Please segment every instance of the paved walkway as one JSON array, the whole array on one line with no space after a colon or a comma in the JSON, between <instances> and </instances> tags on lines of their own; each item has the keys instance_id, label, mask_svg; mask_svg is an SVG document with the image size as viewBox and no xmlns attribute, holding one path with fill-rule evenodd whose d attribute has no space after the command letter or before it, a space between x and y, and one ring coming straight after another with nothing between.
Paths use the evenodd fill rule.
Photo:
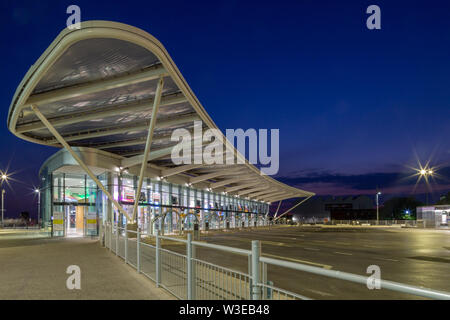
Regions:
<instances>
[{"instance_id":1,"label":"paved walkway","mask_svg":"<svg viewBox=\"0 0 450 320\"><path fill-rule=\"evenodd\" d=\"M28 238L17 239L17 234L12 238L0 232L0 300L7 299L128 299L136 300L141 299L174 299L174 297L162 289L156 288L155 284L143 275L137 274L135 270L107 250L99 245L98 241L84 238L58 239ZM81 290L69 290L66 286L66 280L70 275L65 273L68 265L78 265L81 270Z\"/></svg>"}]
</instances>

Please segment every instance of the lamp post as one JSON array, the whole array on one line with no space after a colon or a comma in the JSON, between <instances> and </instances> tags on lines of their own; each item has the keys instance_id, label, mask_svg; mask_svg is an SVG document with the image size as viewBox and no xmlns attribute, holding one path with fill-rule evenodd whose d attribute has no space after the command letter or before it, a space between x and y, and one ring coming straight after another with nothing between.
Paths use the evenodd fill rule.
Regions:
<instances>
[{"instance_id":1,"label":"lamp post","mask_svg":"<svg viewBox=\"0 0 450 320\"><path fill-rule=\"evenodd\" d=\"M38 195L38 216L37 219L39 229L40 227L40 189L36 188L38 189L35 189L35 191Z\"/></svg>"},{"instance_id":2,"label":"lamp post","mask_svg":"<svg viewBox=\"0 0 450 320\"><path fill-rule=\"evenodd\" d=\"M1 176L1 194L2 198L1 211L2 222L1 223L1 227L4 228L4 201L5 193L6 193L4 189L3 188L3 181L4 183L7 179L7 175L4 173L2 173Z\"/></svg>"},{"instance_id":3,"label":"lamp post","mask_svg":"<svg viewBox=\"0 0 450 320\"><path fill-rule=\"evenodd\" d=\"M377 191L376 196L376 205L377 221L377 225L379 225L379 197L381 194L381 192L379 191Z\"/></svg>"},{"instance_id":4,"label":"lamp post","mask_svg":"<svg viewBox=\"0 0 450 320\"><path fill-rule=\"evenodd\" d=\"M419 174L425 178L426 180L427 178L427 176L433 176L434 171L430 168L431 169L422 168L424 169L420 169ZM429 202L429 190L426 194L426 203L428 206Z\"/></svg>"}]
</instances>

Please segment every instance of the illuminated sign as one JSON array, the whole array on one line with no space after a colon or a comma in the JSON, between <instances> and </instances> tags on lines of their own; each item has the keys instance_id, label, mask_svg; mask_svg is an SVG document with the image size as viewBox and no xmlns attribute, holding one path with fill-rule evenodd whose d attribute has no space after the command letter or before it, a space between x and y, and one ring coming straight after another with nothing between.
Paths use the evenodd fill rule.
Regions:
<instances>
[{"instance_id":1,"label":"illuminated sign","mask_svg":"<svg viewBox=\"0 0 450 320\"><path fill-rule=\"evenodd\" d=\"M134 202L135 197L133 188L123 187L122 194L122 202L127 202L131 203Z\"/></svg>"},{"instance_id":2,"label":"illuminated sign","mask_svg":"<svg viewBox=\"0 0 450 320\"><path fill-rule=\"evenodd\" d=\"M53 215L53 231L64 231L64 214L61 212L54 212Z\"/></svg>"},{"instance_id":3,"label":"illuminated sign","mask_svg":"<svg viewBox=\"0 0 450 320\"><path fill-rule=\"evenodd\" d=\"M160 202L160 194L158 193L152 193L152 197L154 202Z\"/></svg>"}]
</instances>

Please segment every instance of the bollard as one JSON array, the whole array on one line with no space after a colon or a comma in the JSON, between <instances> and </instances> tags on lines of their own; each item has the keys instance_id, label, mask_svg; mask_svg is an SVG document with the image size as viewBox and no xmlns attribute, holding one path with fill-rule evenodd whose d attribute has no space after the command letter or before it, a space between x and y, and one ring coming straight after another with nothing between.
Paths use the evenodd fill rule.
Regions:
<instances>
[{"instance_id":1,"label":"bollard","mask_svg":"<svg viewBox=\"0 0 450 320\"><path fill-rule=\"evenodd\" d=\"M100 238L101 242L101 246L105 248L106 248L106 239L105 226L105 222L103 222L99 225L101 225Z\"/></svg>"},{"instance_id":2,"label":"bollard","mask_svg":"<svg viewBox=\"0 0 450 320\"><path fill-rule=\"evenodd\" d=\"M116 224L116 246L115 250L116 248L115 252L117 257L118 256L119 246L119 230L118 221Z\"/></svg>"},{"instance_id":3,"label":"bollard","mask_svg":"<svg viewBox=\"0 0 450 320\"><path fill-rule=\"evenodd\" d=\"M108 223L110 231L109 245L110 253L112 250L112 242L113 230L112 223Z\"/></svg>"},{"instance_id":4,"label":"bollard","mask_svg":"<svg viewBox=\"0 0 450 320\"><path fill-rule=\"evenodd\" d=\"M128 223L125 224L125 230L124 228L125 233L124 244L124 256L125 261L126 265L128 262L128 240L127 227Z\"/></svg>"},{"instance_id":5,"label":"bollard","mask_svg":"<svg viewBox=\"0 0 450 320\"><path fill-rule=\"evenodd\" d=\"M192 234L188 233L187 236L186 250L187 258L187 300L192 300L194 299L193 294L193 274L192 247Z\"/></svg>"},{"instance_id":6,"label":"bollard","mask_svg":"<svg viewBox=\"0 0 450 320\"><path fill-rule=\"evenodd\" d=\"M261 298L261 292L260 288L258 284L260 283L260 261L259 263L261 249L260 242L257 240L253 240L252 243L252 256L251 254L252 260L251 268L252 270L251 276L252 282L252 300L260 300Z\"/></svg>"},{"instance_id":7,"label":"bollard","mask_svg":"<svg viewBox=\"0 0 450 320\"><path fill-rule=\"evenodd\" d=\"M137 227L137 254L136 261L137 267L136 265L137 271L139 274L140 272L140 229L141 228Z\"/></svg>"},{"instance_id":8,"label":"bollard","mask_svg":"<svg viewBox=\"0 0 450 320\"><path fill-rule=\"evenodd\" d=\"M161 246L160 242L159 231L157 231L156 234L156 252L155 250L156 255L155 259L156 269L155 274L156 282L156 286L159 287L161 282L161 257L160 248Z\"/></svg>"}]
</instances>

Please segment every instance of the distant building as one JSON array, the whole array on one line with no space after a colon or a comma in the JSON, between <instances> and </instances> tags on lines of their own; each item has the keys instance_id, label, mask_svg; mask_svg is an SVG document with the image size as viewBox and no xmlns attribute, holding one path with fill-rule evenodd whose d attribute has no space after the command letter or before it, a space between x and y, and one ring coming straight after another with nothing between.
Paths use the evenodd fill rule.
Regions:
<instances>
[{"instance_id":1,"label":"distant building","mask_svg":"<svg viewBox=\"0 0 450 320\"><path fill-rule=\"evenodd\" d=\"M450 205L434 205L432 206L427 206L417 207L417 220L418 224L423 224L423 228L448 228L448 223L450 212Z\"/></svg>"},{"instance_id":2,"label":"distant building","mask_svg":"<svg viewBox=\"0 0 450 320\"><path fill-rule=\"evenodd\" d=\"M316 197L312 198L303 204L293 210L293 219L302 222L310 223L313 222L327 222L331 220L371 220L376 219L376 210L374 200L368 196L362 195L360 196L343 196L333 197L329 196L323 197Z\"/></svg>"}]
</instances>

